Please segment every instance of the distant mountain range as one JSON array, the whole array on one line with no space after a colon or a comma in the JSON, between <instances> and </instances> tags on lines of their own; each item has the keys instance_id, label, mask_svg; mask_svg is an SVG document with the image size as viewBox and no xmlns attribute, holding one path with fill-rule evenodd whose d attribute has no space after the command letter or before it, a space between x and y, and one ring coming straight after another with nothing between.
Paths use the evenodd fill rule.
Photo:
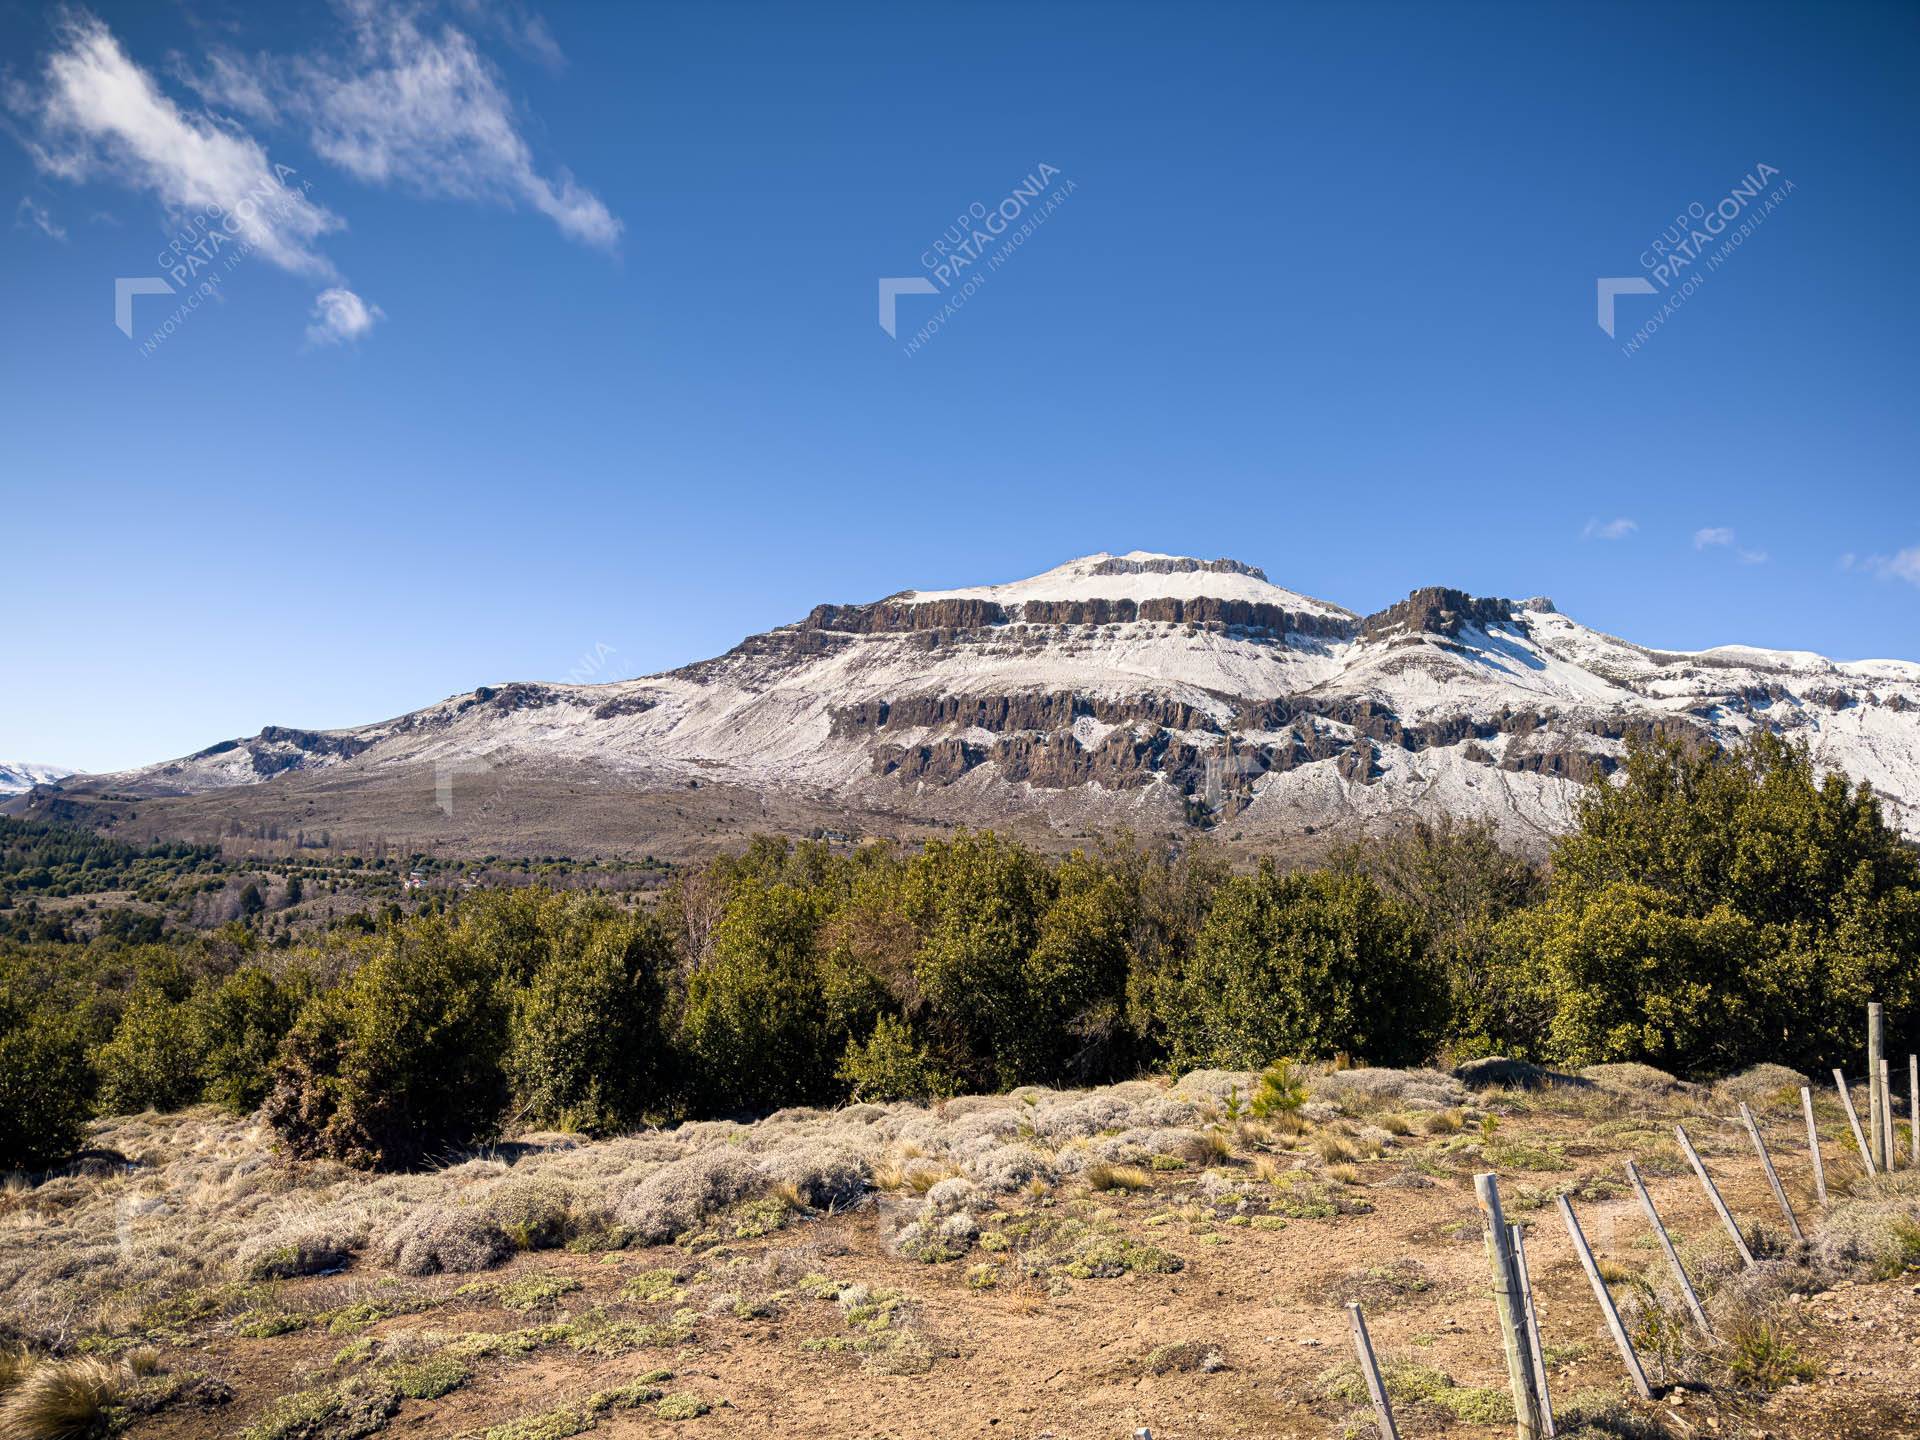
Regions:
<instances>
[{"instance_id":1,"label":"distant mountain range","mask_svg":"<svg viewBox=\"0 0 1920 1440\"><path fill-rule=\"evenodd\" d=\"M595 686L522 682L486 686L382 723L328 732L275 727L164 764L46 786L7 805L153 833L315 843L371 840L506 853L699 852L761 828L858 837L984 823L1065 841L1119 824L1147 833L1212 832L1283 849L1420 815L1488 816L1517 843L1535 848L1570 824L1581 786L1607 778L1635 736L1684 732L1724 743L1761 728L1806 739L1819 763L1874 786L1897 825L1920 834L1920 664L1890 660L1836 662L1808 653L1730 646L1690 653L1649 649L1588 629L1541 598L1514 601L1431 587L1368 616L1276 586L1249 564L1138 552L1091 555L1018 583L900 593L864 604L824 604L715 658L651 677Z\"/></svg>"},{"instance_id":2,"label":"distant mountain range","mask_svg":"<svg viewBox=\"0 0 1920 1440\"><path fill-rule=\"evenodd\" d=\"M0 796L19 794L31 790L35 785L52 784L77 773L62 767L22 762L0 762Z\"/></svg>"}]
</instances>

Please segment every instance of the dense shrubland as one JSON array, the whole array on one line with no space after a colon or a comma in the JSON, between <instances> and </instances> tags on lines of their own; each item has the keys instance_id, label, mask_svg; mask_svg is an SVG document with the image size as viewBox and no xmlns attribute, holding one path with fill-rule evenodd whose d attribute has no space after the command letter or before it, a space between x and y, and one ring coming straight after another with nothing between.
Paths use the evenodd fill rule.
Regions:
<instances>
[{"instance_id":1,"label":"dense shrubland","mask_svg":"<svg viewBox=\"0 0 1920 1440\"><path fill-rule=\"evenodd\" d=\"M294 1154L390 1168L415 1165L510 1127L606 1135L652 1120L816 1104L1113 1081L1159 1066L1255 1069L1281 1056L1394 1064L1502 1053L1561 1065L1638 1060L1697 1075L1773 1060L1804 1068L1853 1060L1863 1001L1885 1000L1897 1035L1919 1018L1920 868L1867 791L1816 776L1806 753L1764 735L1733 755L1656 745L1632 753L1621 785L1596 787L1545 872L1502 850L1485 829L1442 823L1347 847L1315 872L1241 871L1203 844L1175 853L1122 838L1055 860L992 832L962 834L909 854L875 845L848 854L772 839L676 878L655 910L637 913L608 898L535 889L477 892L451 908L294 948L260 948L237 926L181 944L17 945L0 953L0 1167L43 1168L74 1152L91 1113L173 1108L207 1097L243 1114L261 1106Z\"/></svg>"}]
</instances>

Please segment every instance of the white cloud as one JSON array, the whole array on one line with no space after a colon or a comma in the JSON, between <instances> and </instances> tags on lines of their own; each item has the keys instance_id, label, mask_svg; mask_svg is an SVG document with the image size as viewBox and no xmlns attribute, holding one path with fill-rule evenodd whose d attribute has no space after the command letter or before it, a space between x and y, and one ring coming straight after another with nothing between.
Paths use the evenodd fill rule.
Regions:
<instances>
[{"instance_id":1,"label":"white cloud","mask_svg":"<svg viewBox=\"0 0 1920 1440\"><path fill-rule=\"evenodd\" d=\"M1711 548L1725 548L1733 550L1740 563L1750 565L1766 563L1770 557L1767 551L1741 547L1738 543L1736 532L1729 527L1708 527L1694 531L1693 544L1696 551Z\"/></svg>"},{"instance_id":2,"label":"white cloud","mask_svg":"<svg viewBox=\"0 0 1920 1440\"><path fill-rule=\"evenodd\" d=\"M1616 541L1626 538L1638 529L1637 521L1629 518L1622 517L1604 522L1594 519L1589 520L1583 530L1583 538Z\"/></svg>"},{"instance_id":3,"label":"white cloud","mask_svg":"<svg viewBox=\"0 0 1920 1440\"><path fill-rule=\"evenodd\" d=\"M385 318L384 313L378 306L369 304L353 291L340 287L330 287L316 297L306 332L307 341L312 345L345 344L355 342L370 332L375 323Z\"/></svg>"},{"instance_id":4,"label":"white cloud","mask_svg":"<svg viewBox=\"0 0 1920 1440\"><path fill-rule=\"evenodd\" d=\"M52 239L64 242L67 237L67 230L55 220L49 208L29 196L22 196L16 209L14 229L35 228Z\"/></svg>"},{"instance_id":5,"label":"white cloud","mask_svg":"<svg viewBox=\"0 0 1920 1440\"><path fill-rule=\"evenodd\" d=\"M196 70L182 57L175 56L173 67L179 77L208 104L221 107L263 124L273 124L281 117L270 92L275 86L272 63L266 56L246 57L222 47L209 52L200 68Z\"/></svg>"},{"instance_id":6,"label":"white cloud","mask_svg":"<svg viewBox=\"0 0 1920 1440\"><path fill-rule=\"evenodd\" d=\"M1882 580L1899 579L1920 587L1920 546L1906 547L1891 556L1879 554L1860 557L1850 553L1841 558L1842 569L1864 571Z\"/></svg>"},{"instance_id":7,"label":"white cloud","mask_svg":"<svg viewBox=\"0 0 1920 1440\"><path fill-rule=\"evenodd\" d=\"M296 63L295 93L287 104L308 124L315 149L328 160L369 183L398 185L423 194L527 206L549 217L568 237L602 249L614 248L624 227L600 199L562 168L546 176L536 166L499 73L466 33L451 24L423 27L416 13L369 0L347 0L354 44L348 58L311 57Z\"/></svg>"},{"instance_id":8,"label":"white cloud","mask_svg":"<svg viewBox=\"0 0 1920 1440\"><path fill-rule=\"evenodd\" d=\"M343 221L282 181L288 172L271 164L263 147L246 132L207 113L184 111L159 89L150 75L131 61L104 23L84 14L62 23L38 93L17 86L9 101L34 127L25 144L40 170L75 182L105 177L153 193L176 219L227 217L231 235L283 270L329 280L338 278L334 267L315 246L321 236L343 228Z\"/></svg>"}]
</instances>

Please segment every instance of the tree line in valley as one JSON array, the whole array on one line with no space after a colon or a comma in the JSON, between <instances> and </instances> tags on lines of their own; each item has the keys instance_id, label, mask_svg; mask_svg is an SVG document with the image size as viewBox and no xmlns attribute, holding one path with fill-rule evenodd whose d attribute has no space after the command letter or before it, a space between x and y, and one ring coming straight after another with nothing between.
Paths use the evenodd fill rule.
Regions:
<instances>
[{"instance_id":1,"label":"tree line in valley","mask_svg":"<svg viewBox=\"0 0 1920 1440\"><path fill-rule=\"evenodd\" d=\"M292 1154L373 1166L415 1165L511 1128L610 1133L650 1121L860 1099L919 1099L1033 1083L1088 1084L1164 1067L1256 1068L1283 1056L1401 1065L1500 1053L1556 1065L1638 1060L1685 1074L1715 1074L1764 1060L1811 1067L1858 1061L1860 1006L1880 998L1899 1033L1920 1017L1920 864L1866 789L1816 772L1806 751L1764 733L1729 753L1656 742L1631 751L1620 784L1595 786L1544 868L1503 850L1488 827L1441 822L1347 845L1316 870L1234 869L1222 851L1143 844L1122 836L1056 860L993 832L964 833L911 852L758 839L745 852L678 874L655 909L540 888L474 893L448 909L281 950L249 945L242 930L162 944L12 944L0 950L0 1168L44 1168L75 1152L90 1116L211 1101L271 1120Z\"/></svg>"}]
</instances>

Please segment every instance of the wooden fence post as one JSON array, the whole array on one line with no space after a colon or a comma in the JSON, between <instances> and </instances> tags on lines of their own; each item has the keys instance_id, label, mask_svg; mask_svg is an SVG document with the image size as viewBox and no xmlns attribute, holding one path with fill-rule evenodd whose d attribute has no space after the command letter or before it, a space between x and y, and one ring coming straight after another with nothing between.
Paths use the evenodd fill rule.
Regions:
<instances>
[{"instance_id":1,"label":"wooden fence post","mask_svg":"<svg viewBox=\"0 0 1920 1440\"><path fill-rule=\"evenodd\" d=\"M1523 1228L1517 1223L1509 1226L1512 1249L1522 1298L1532 1362L1534 1380L1541 1413L1542 1435L1553 1438L1556 1434L1543 1347L1531 1286Z\"/></svg>"},{"instance_id":2,"label":"wooden fence post","mask_svg":"<svg viewBox=\"0 0 1920 1440\"><path fill-rule=\"evenodd\" d=\"M1600 1274L1580 1227L1568 1197L1563 1194L1556 1198L1572 1241L1635 1390L1642 1399L1652 1400L1652 1391L1606 1285Z\"/></svg>"},{"instance_id":3,"label":"wooden fence post","mask_svg":"<svg viewBox=\"0 0 1920 1440\"><path fill-rule=\"evenodd\" d=\"M1877 1170L1887 1168L1888 1159L1883 1149L1882 1116L1882 1084L1884 1048L1883 1008L1880 1002L1870 1002L1867 1008L1868 1030L1868 1086L1869 1090L1868 1127L1872 1160Z\"/></svg>"},{"instance_id":4,"label":"wooden fence post","mask_svg":"<svg viewBox=\"0 0 1920 1440\"><path fill-rule=\"evenodd\" d=\"M1883 1152L1885 1156L1885 1169L1890 1175L1896 1167L1897 1154L1890 1088L1890 1061L1883 1056L1880 1063L1880 1082L1882 1123L1884 1131Z\"/></svg>"},{"instance_id":5,"label":"wooden fence post","mask_svg":"<svg viewBox=\"0 0 1920 1440\"><path fill-rule=\"evenodd\" d=\"M1835 1083L1868 1177L1874 1176L1877 1172L1842 1070L1837 1067L1833 1072Z\"/></svg>"},{"instance_id":6,"label":"wooden fence post","mask_svg":"<svg viewBox=\"0 0 1920 1440\"><path fill-rule=\"evenodd\" d=\"M1630 1159L1626 1164L1626 1169L1642 1208L1651 1225L1692 1316L1703 1332L1712 1335L1712 1328L1668 1233L1656 1209L1635 1163Z\"/></svg>"},{"instance_id":7,"label":"wooden fence post","mask_svg":"<svg viewBox=\"0 0 1920 1440\"><path fill-rule=\"evenodd\" d=\"M1909 1054L1909 1131L1911 1164L1920 1168L1920 1055Z\"/></svg>"},{"instance_id":8,"label":"wooden fence post","mask_svg":"<svg viewBox=\"0 0 1920 1440\"><path fill-rule=\"evenodd\" d=\"M1511 1240L1500 1202L1495 1174L1488 1172L1475 1175L1476 1194L1486 1223L1486 1243L1516 1417L1516 1440L1542 1440L1539 1409L1534 1387L1526 1325L1519 1302L1516 1269L1511 1251Z\"/></svg>"},{"instance_id":9,"label":"wooden fence post","mask_svg":"<svg viewBox=\"0 0 1920 1440\"><path fill-rule=\"evenodd\" d=\"M1824 1175L1824 1167L1821 1153L1810 1087L1801 1087L1802 1106L1806 1127L1813 1175L1818 1203L1824 1208L1828 1203L1828 1196Z\"/></svg>"},{"instance_id":10,"label":"wooden fence post","mask_svg":"<svg viewBox=\"0 0 1920 1440\"><path fill-rule=\"evenodd\" d=\"M1739 1108L1770 1188L1786 1219L1790 1233L1796 1242L1804 1243L1805 1237L1803 1233L1772 1163L1756 1119L1748 1104L1742 1101Z\"/></svg>"},{"instance_id":11,"label":"wooden fence post","mask_svg":"<svg viewBox=\"0 0 1920 1440\"><path fill-rule=\"evenodd\" d=\"M1398 1435L1360 1304L1350 1301L1347 1306L1360 1368L1373 1404L1382 1440L1398 1440Z\"/></svg>"},{"instance_id":12,"label":"wooden fence post","mask_svg":"<svg viewBox=\"0 0 1920 1440\"><path fill-rule=\"evenodd\" d=\"M1683 1126L1675 1125L1678 1140L1706 1193L1712 1206L1729 1234L1745 1266L1754 1267L1755 1260L1737 1224L1729 1211L1685 1131Z\"/></svg>"}]
</instances>

